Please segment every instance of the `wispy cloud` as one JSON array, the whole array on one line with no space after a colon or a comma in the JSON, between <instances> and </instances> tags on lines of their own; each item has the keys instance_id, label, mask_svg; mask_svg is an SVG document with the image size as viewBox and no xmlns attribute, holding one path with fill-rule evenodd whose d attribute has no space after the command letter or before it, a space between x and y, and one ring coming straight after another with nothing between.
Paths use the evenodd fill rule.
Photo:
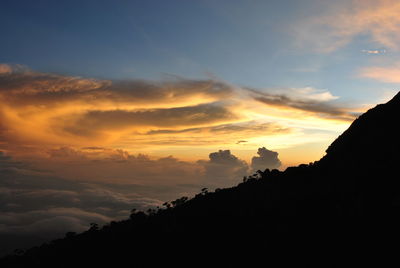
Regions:
<instances>
[{"instance_id":1,"label":"wispy cloud","mask_svg":"<svg viewBox=\"0 0 400 268\"><path fill-rule=\"evenodd\" d=\"M386 52L386 50L385 49L375 50L364 50L366 49L362 50L361 51L366 54L373 55L385 54Z\"/></svg>"},{"instance_id":2,"label":"wispy cloud","mask_svg":"<svg viewBox=\"0 0 400 268\"><path fill-rule=\"evenodd\" d=\"M289 89L285 90L285 93L278 93L262 92L252 89L250 90L253 94L254 99L269 106L278 107L285 107L299 110L315 114L319 114L320 116L335 119L353 121L357 113L353 112L347 107L336 105L330 102L339 98L337 96L333 96L330 92L311 88L305 88L303 89Z\"/></svg>"},{"instance_id":3,"label":"wispy cloud","mask_svg":"<svg viewBox=\"0 0 400 268\"><path fill-rule=\"evenodd\" d=\"M359 35L368 35L370 40L390 49L397 50L400 48L399 44L400 38L400 19L399 15L400 11L400 2L396 0L353 0L352 2L346 1L331 2L329 11L324 14L313 16L299 23L294 26L294 31L299 42L307 46L322 52L330 52L346 45Z\"/></svg>"},{"instance_id":4,"label":"wispy cloud","mask_svg":"<svg viewBox=\"0 0 400 268\"><path fill-rule=\"evenodd\" d=\"M368 67L362 68L359 72L359 76L361 77L368 78L376 80L387 83L400 83L400 66L394 65L396 66L378 67Z\"/></svg>"}]
</instances>

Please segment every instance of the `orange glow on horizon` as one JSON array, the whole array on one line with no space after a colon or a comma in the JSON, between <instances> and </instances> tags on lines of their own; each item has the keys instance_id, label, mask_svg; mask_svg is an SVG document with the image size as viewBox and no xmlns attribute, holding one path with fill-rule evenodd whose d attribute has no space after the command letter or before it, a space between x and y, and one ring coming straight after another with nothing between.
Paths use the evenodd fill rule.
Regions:
<instances>
[{"instance_id":1,"label":"orange glow on horizon","mask_svg":"<svg viewBox=\"0 0 400 268\"><path fill-rule=\"evenodd\" d=\"M24 74L17 73L20 84L0 91L0 99L3 104L0 108L0 128L6 130L3 135L7 145L4 149L15 155L26 153L26 148L33 147L40 155L53 148L68 147L74 148L95 147L122 149L134 154L141 153L157 156L173 155L187 161L198 160L197 156L207 157L209 153L223 148L233 150L246 159L251 159L258 148L264 146L274 150L292 153L282 154L286 165L300 162L295 149L311 143L328 144L351 123L349 112L357 112L357 109L339 108L324 103L336 98L328 92L321 92L310 88L292 89L293 97L288 96L285 100L276 99L282 95L248 90L213 81L201 82L179 81L163 83L137 82L125 83L120 90L120 84L115 85L110 81L101 81L60 76L53 76L47 81L42 81L46 75L30 72L26 83ZM321 155L324 149L321 145L312 152L303 152L302 159L309 159ZM259 102L254 94L268 97L268 103ZM2 75L10 76L15 75L11 72ZM35 74L39 77L39 81L35 83ZM143 88L149 91L142 92Z\"/></svg>"}]
</instances>

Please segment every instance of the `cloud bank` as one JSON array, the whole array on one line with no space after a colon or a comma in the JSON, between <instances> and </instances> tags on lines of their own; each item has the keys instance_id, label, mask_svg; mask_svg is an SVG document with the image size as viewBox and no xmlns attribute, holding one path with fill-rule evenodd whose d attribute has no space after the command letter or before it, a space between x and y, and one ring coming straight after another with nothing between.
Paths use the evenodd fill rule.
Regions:
<instances>
[{"instance_id":1,"label":"cloud bank","mask_svg":"<svg viewBox=\"0 0 400 268\"><path fill-rule=\"evenodd\" d=\"M132 208L143 210L160 206L166 201L170 201L183 196L192 196L199 192L201 188L206 187L212 190L216 188L229 187L241 182L242 178L250 173L249 164L232 154L230 150L221 150L209 154L209 159L192 162L182 161L172 157L153 159L144 155L132 155L125 151L98 147L90 147L79 150L68 147L62 147L48 151L49 158L18 161L0 151L0 255L18 247L29 247L62 236L68 231L81 232L87 230L92 222L102 225L111 221L127 218ZM269 164L264 160L270 156L264 155L265 148L259 148L260 160L259 165Z\"/></svg>"},{"instance_id":2,"label":"cloud bank","mask_svg":"<svg viewBox=\"0 0 400 268\"><path fill-rule=\"evenodd\" d=\"M161 201L135 189L134 185L130 187L121 187L99 183L89 183L82 181L67 180L48 170L41 170L30 163L16 161L0 152L0 245L0 255L18 247L29 247L62 236L68 231L80 232L86 230L91 222L102 224L110 221L127 217L131 208L135 207L141 209L160 205Z\"/></svg>"}]
</instances>

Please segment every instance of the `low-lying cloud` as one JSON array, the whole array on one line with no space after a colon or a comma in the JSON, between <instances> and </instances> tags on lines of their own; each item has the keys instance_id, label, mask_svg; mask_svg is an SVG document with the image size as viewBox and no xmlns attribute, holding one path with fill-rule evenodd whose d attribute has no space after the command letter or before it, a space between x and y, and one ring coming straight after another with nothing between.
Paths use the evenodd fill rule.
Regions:
<instances>
[{"instance_id":1,"label":"low-lying cloud","mask_svg":"<svg viewBox=\"0 0 400 268\"><path fill-rule=\"evenodd\" d=\"M160 206L166 201L170 201L183 196L192 196L205 187L212 189L234 186L251 172L249 164L232 154L230 150L219 150L209 154L209 159L192 162L182 161L171 156L155 159L145 155L132 155L123 150L94 147L78 149L63 147L49 150L47 158L18 161L0 151L0 235L0 255L16 247L27 247L62 236L68 231L81 232L88 229L92 221L101 225L112 221L127 218L132 208L143 210ZM265 159L270 157L263 152L271 152L264 148L260 148L258 165L269 164ZM255 161L253 157L252 168Z\"/></svg>"},{"instance_id":2,"label":"low-lying cloud","mask_svg":"<svg viewBox=\"0 0 400 268\"><path fill-rule=\"evenodd\" d=\"M162 202L145 194L140 194L140 190L132 186L125 187L125 191L117 185L110 185L99 183L89 183L82 181L74 181L61 178L55 171L41 170L32 167L32 163L26 163L15 161L0 151L0 255L16 247L26 247L62 236L68 231L80 232L86 230L91 222L102 224L118 219L126 218L132 208L145 209L160 205Z\"/></svg>"}]
</instances>

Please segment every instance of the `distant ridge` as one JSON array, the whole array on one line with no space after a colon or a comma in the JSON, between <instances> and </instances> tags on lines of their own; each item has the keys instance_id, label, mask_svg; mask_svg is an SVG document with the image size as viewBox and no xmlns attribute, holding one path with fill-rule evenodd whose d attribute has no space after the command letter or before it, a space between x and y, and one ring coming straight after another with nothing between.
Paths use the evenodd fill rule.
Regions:
<instances>
[{"instance_id":1,"label":"distant ridge","mask_svg":"<svg viewBox=\"0 0 400 268\"><path fill-rule=\"evenodd\" d=\"M399 173L400 137L399 127L400 117L400 93L387 103L379 105L362 115L352 123L350 127L329 146L324 157L315 163L289 168L283 172L276 170L261 171L247 178L238 186L210 193L205 189L192 199L182 198L166 204L165 208L144 213L134 211L129 219L111 223L99 229L94 223L91 229L81 234L68 233L66 237L16 255L3 258L0 262L0 267L70 267L74 265L93 267L107 264L111 266L127 264L131 267L156 264L161 261L164 266L182 264L186 266L207 260L205 265L216 264L210 260L215 256L224 262L223 268L239 259L250 261L256 259L267 266L296 267L301 263L310 266L310 262L316 262L318 267L359 267L363 263L371 264L370 259L355 258L356 262L340 261L338 249L349 248L353 255L367 247L386 244L375 240L397 237L400 231L400 177ZM309 259L298 258L296 253ZM329 252L329 258L322 254ZM379 259L380 266L385 259Z\"/></svg>"}]
</instances>

